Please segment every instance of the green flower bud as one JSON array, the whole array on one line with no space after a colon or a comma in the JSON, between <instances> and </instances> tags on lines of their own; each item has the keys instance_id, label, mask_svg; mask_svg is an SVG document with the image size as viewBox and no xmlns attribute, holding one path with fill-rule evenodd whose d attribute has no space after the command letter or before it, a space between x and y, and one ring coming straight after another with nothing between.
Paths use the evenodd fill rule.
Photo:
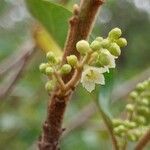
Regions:
<instances>
[{"instance_id":1,"label":"green flower bud","mask_svg":"<svg viewBox=\"0 0 150 150\"><path fill-rule=\"evenodd\" d=\"M120 134L123 132L127 131L126 127L124 125L120 125L120 126L114 128L114 133L119 135Z\"/></svg>"},{"instance_id":2,"label":"green flower bud","mask_svg":"<svg viewBox=\"0 0 150 150\"><path fill-rule=\"evenodd\" d=\"M128 133L127 136L128 139L133 142L136 141L137 141L137 136L132 133Z\"/></svg>"},{"instance_id":3,"label":"green flower bud","mask_svg":"<svg viewBox=\"0 0 150 150\"><path fill-rule=\"evenodd\" d=\"M121 54L121 50L119 46L115 43L112 43L109 48L110 53L113 55L117 57Z\"/></svg>"},{"instance_id":4,"label":"green flower bud","mask_svg":"<svg viewBox=\"0 0 150 150\"><path fill-rule=\"evenodd\" d=\"M71 56L67 56L67 60L68 64L72 66L76 66L78 61L77 57L74 55L69 55Z\"/></svg>"},{"instance_id":5,"label":"green flower bud","mask_svg":"<svg viewBox=\"0 0 150 150\"><path fill-rule=\"evenodd\" d=\"M51 63L56 63L56 61L55 56L53 52L48 52L46 55L46 57L49 61Z\"/></svg>"},{"instance_id":6,"label":"green flower bud","mask_svg":"<svg viewBox=\"0 0 150 150\"><path fill-rule=\"evenodd\" d=\"M101 43L95 40L95 41L92 42L90 46L93 51L97 51L100 50L101 46Z\"/></svg>"},{"instance_id":7,"label":"green flower bud","mask_svg":"<svg viewBox=\"0 0 150 150\"><path fill-rule=\"evenodd\" d=\"M127 40L124 38L120 38L117 40L117 44L121 47L123 47L127 46Z\"/></svg>"},{"instance_id":8,"label":"green flower bud","mask_svg":"<svg viewBox=\"0 0 150 150\"><path fill-rule=\"evenodd\" d=\"M133 104L127 104L126 106L126 110L129 112L133 112L135 107L134 106Z\"/></svg>"},{"instance_id":9,"label":"green flower bud","mask_svg":"<svg viewBox=\"0 0 150 150\"><path fill-rule=\"evenodd\" d=\"M99 42L102 42L103 41L103 37L97 37L95 40Z\"/></svg>"},{"instance_id":10,"label":"green flower bud","mask_svg":"<svg viewBox=\"0 0 150 150\"><path fill-rule=\"evenodd\" d=\"M113 127L116 127L122 124L123 123L122 120L118 119L113 119L112 121Z\"/></svg>"},{"instance_id":11,"label":"green flower bud","mask_svg":"<svg viewBox=\"0 0 150 150\"><path fill-rule=\"evenodd\" d=\"M137 126L136 123L128 120L126 120L125 119L124 124L127 128L132 129L136 127Z\"/></svg>"},{"instance_id":12,"label":"green flower bud","mask_svg":"<svg viewBox=\"0 0 150 150\"><path fill-rule=\"evenodd\" d=\"M48 81L45 85L46 92L47 91L49 92L53 90L54 86L52 82L53 81Z\"/></svg>"},{"instance_id":13,"label":"green flower bud","mask_svg":"<svg viewBox=\"0 0 150 150\"><path fill-rule=\"evenodd\" d=\"M149 84L149 82L147 81L145 81L141 84L143 84L144 88L148 88L147 87Z\"/></svg>"},{"instance_id":14,"label":"green flower bud","mask_svg":"<svg viewBox=\"0 0 150 150\"><path fill-rule=\"evenodd\" d=\"M110 59L109 55L107 51L104 50L100 52L98 58L98 63L102 66L106 66L110 64Z\"/></svg>"},{"instance_id":15,"label":"green flower bud","mask_svg":"<svg viewBox=\"0 0 150 150\"><path fill-rule=\"evenodd\" d=\"M139 129L138 129L134 131L134 133L138 139L142 136L143 133L144 132Z\"/></svg>"},{"instance_id":16,"label":"green flower bud","mask_svg":"<svg viewBox=\"0 0 150 150\"><path fill-rule=\"evenodd\" d=\"M84 55L85 54L90 51L90 46L88 42L84 40L82 40L78 42L77 41L76 48L79 53Z\"/></svg>"},{"instance_id":17,"label":"green flower bud","mask_svg":"<svg viewBox=\"0 0 150 150\"><path fill-rule=\"evenodd\" d=\"M103 39L105 40L102 40L101 44L103 48L107 48L105 49L109 48L110 44L110 41L107 39Z\"/></svg>"},{"instance_id":18,"label":"green flower bud","mask_svg":"<svg viewBox=\"0 0 150 150\"><path fill-rule=\"evenodd\" d=\"M144 85L142 83L138 83L136 87L137 90L139 91L143 91L144 89Z\"/></svg>"},{"instance_id":19,"label":"green flower bud","mask_svg":"<svg viewBox=\"0 0 150 150\"><path fill-rule=\"evenodd\" d=\"M149 100L147 98L143 98L140 102L140 104L147 106L149 105Z\"/></svg>"},{"instance_id":20,"label":"green flower bud","mask_svg":"<svg viewBox=\"0 0 150 150\"><path fill-rule=\"evenodd\" d=\"M117 39L122 35L122 31L118 28L113 28L115 29L112 29L109 33L108 37L111 39Z\"/></svg>"},{"instance_id":21,"label":"green flower bud","mask_svg":"<svg viewBox=\"0 0 150 150\"><path fill-rule=\"evenodd\" d=\"M71 65L67 64L64 64L61 68L61 72L62 74L66 74L70 73L72 68Z\"/></svg>"},{"instance_id":22,"label":"green flower bud","mask_svg":"<svg viewBox=\"0 0 150 150\"><path fill-rule=\"evenodd\" d=\"M144 116L143 116L137 115L139 116L135 116L133 119L137 122L138 125L138 123L141 124L145 124L146 122L146 120Z\"/></svg>"},{"instance_id":23,"label":"green flower bud","mask_svg":"<svg viewBox=\"0 0 150 150\"><path fill-rule=\"evenodd\" d=\"M47 63L44 63L40 64L39 68L40 72L45 73L45 70L47 66Z\"/></svg>"},{"instance_id":24,"label":"green flower bud","mask_svg":"<svg viewBox=\"0 0 150 150\"><path fill-rule=\"evenodd\" d=\"M150 114L150 111L148 107L144 106L139 106L137 109L138 113L143 114L143 115L146 114Z\"/></svg>"},{"instance_id":25,"label":"green flower bud","mask_svg":"<svg viewBox=\"0 0 150 150\"><path fill-rule=\"evenodd\" d=\"M132 91L134 92L131 92L129 96L131 97L129 98L136 99L138 97L138 93L136 91Z\"/></svg>"},{"instance_id":26,"label":"green flower bud","mask_svg":"<svg viewBox=\"0 0 150 150\"><path fill-rule=\"evenodd\" d=\"M46 72L46 76L47 74L48 76L53 74L54 71L52 67L47 67L45 71Z\"/></svg>"}]
</instances>

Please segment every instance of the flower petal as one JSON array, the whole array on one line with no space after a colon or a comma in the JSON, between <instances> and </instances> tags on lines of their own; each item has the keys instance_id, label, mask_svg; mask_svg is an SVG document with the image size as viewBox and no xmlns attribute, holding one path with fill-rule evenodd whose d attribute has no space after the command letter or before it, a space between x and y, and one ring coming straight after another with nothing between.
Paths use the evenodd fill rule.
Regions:
<instances>
[{"instance_id":1,"label":"flower petal","mask_svg":"<svg viewBox=\"0 0 150 150\"><path fill-rule=\"evenodd\" d=\"M95 83L93 82L86 82L81 84L83 85L83 86L87 91L92 92L95 88Z\"/></svg>"},{"instance_id":2,"label":"flower petal","mask_svg":"<svg viewBox=\"0 0 150 150\"><path fill-rule=\"evenodd\" d=\"M95 83L103 85L105 84L105 79L103 74L99 74L98 78L94 81Z\"/></svg>"}]
</instances>

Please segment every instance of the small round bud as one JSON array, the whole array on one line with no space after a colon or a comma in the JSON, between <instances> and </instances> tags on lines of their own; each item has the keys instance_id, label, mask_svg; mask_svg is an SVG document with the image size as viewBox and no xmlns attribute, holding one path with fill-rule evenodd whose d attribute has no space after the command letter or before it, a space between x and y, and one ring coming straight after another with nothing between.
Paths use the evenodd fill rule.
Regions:
<instances>
[{"instance_id":1,"label":"small round bud","mask_svg":"<svg viewBox=\"0 0 150 150\"><path fill-rule=\"evenodd\" d=\"M144 89L144 85L142 83L138 83L138 86L137 84L136 88L138 91L143 91Z\"/></svg>"},{"instance_id":2,"label":"small round bud","mask_svg":"<svg viewBox=\"0 0 150 150\"><path fill-rule=\"evenodd\" d=\"M136 91L132 91L134 92L131 92L129 96L131 97L129 98L136 99L138 97L138 93Z\"/></svg>"},{"instance_id":3,"label":"small round bud","mask_svg":"<svg viewBox=\"0 0 150 150\"><path fill-rule=\"evenodd\" d=\"M143 84L144 88L147 88L148 84L149 84L148 81L144 81L142 84Z\"/></svg>"},{"instance_id":4,"label":"small round bud","mask_svg":"<svg viewBox=\"0 0 150 150\"><path fill-rule=\"evenodd\" d=\"M137 129L137 130L134 131L134 133L138 139L142 136L143 132L143 131Z\"/></svg>"},{"instance_id":5,"label":"small round bud","mask_svg":"<svg viewBox=\"0 0 150 150\"><path fill-rule=\"evenodd\" d=\"M54 71L52 67L47 67L45 71L46 72L46 76L47 74L48 76L53 74Z\"/></svg>"},{"instance_id":6,"label":"small round bud","mask_svg":"<svg viewBox=\"0 0 150 150\"><path fill-rule=\"evenodd\" d=\"M88 42L84 40L80 40L82 41L77 42L76 47L77 51L81 54L85 54L90 51L90 46Z\"/></svg>"},{"instance_id":7,"label":"small round bud","mask_svg":"<svg viewBox=\"0 0 150 150\"><path fill-rule=\"evenodd\" d=\"M117 39L122 35L122 31L118 28L113 28L115 29L112 29L109 33L108 37L112 39Z\"/></svg>"},{"instance_id":8,"label":"small round bud","mask_svg":"<svg viewBox=\"0 0 150 150\"><path fill-rule=\"evenodd\" d=\"M143 98L140 102L140 104L147 106L148 106L150 102L149 101L147 98Z\"/></svg>"},{"instance_id":9,"label":"small round bud","mask_svg":"<svg viewBox=\"0 0 150 150\"><path fill-rule=\"evenodd\" d=\"M53 52L48 52L46 55L46 57L49 61L51 63L56 63L56 61L55 56Z\"/></svg>"},{"instance_id":10,"label":"small round bud","mask_svg":"<svg viewBox=\"0 0 150 150\"><path fill-rule=\"evenodd\" d=\"M117 40L117 44L121 47L123 47L127 46L127 40L124 38L120 38Z\"/></svg>"},{"instance_id":11,"label":"small round bud","mask_svg":"<svg viewBox=\"0 0 150 150\"><path fill-rule=\"evenodd\" d=\"M45 73L45 68L46 70L47 64L45 63L41 63L43 64L40 64L39 68L40 72Z\"/></svg>"},{"instance_id":12,"label":"small round bud","mask_svg":"<svg viewBox=\"0 0 150 150\"><path fill-rule=\"evenodd\" d=\"M101 43L102 47L107 49L107 47L108 49L110 45L110 41L107 39L103 39Z\"/></svg>"},{"instance_id":13,"label":"small round bud","mask_svg":"<svg viewBox=\"0 0 150 150\"><path fill-rule=\"evenodd\" d=\"M113 127L116 127L122 124L122 120L118 119L113 119L112 121Z\"/></svg>"},{"instance_id":14,"label":"small round bud","mask_svg":"<svg viewBox=\"0 0 150 150\"><path fill-rule=\"evenodd\" d=\"M99 55L98 57L98 61L101 66L106 66L110 64L110 58L108 52L104 50L102 50Z\"/></svg>"},{"instance_id":15,"label":"small round bud","mask_svg":"<svg viewBox=\"0 0 150 150\"><path fill-rule=\"evenodd\" d=\"M139 116L135 116L134 119L137 123L141 124L145 124L146 122L146 120L144 116L143 116L137 115Z\"/></svg>"},{"instance_id":16,"label":"small round bud","mask_svg":"<svg viewBox=\"0 0 150 150\"><path fill-rule=\"evenodd\" d=\"M137 139L136 135L135 135L132 133L128 133L127 137L130 141L135 142L133 141L137 141Z\"/></svg>"},{"instance_id":17,"label":"small round bud","mask_svg":"<svg viewBox=\"0 0 150 150\"><path fill-rule=\"evenodd\" d=\"M127 130L125 126L123 125L119 125L119 126L114 128L114 133L119 135L120 134L123 132L125 132Z\"/></svg>"},{"instance_id":18,"label":"small round bud","mask_svg":"<svg viewBox=\"0 0 150 150\"><path fill-rule=\"evenodd\" d=\"M117 57L121 54L121 50L119 46L115 43L112 43L109 48L110 53L113 55Z\"/></svg>"},{"instance_id":19,"label":"small round bud","mask_svg":"<svg viewBox=\"0 0 150 150\"><path fill-rule=\"evenodd\" d=\"M62 74L66 74L70 73L72 68L71 65L67 64L64 64L61 68L61 72Z\"/></svg>"},{"instance_id":20,"label":"small round bud","mask_svg":"<svg viewBox=\"0 0 150 150\"><path fill-rule=\"evenodd\" d=\"M46 92L47 91L52 91L54 87L52 83L52 81L48 81L45 85Z\"/></svg>"},{"instance_id":21,"label":"small round bud","mask_svg":"<svg viewBox=\"0 0 150 150\"><path fill-rule=\"evenodd\" d=\"M125 126L130 129L134 128L138 125L134 122L132 122L128 120L125 120L124 123Z\"/></svg>"},{"instance_id":22,"label":"small round bud","mask_svg":"<svg viewBox=\"0 0 150 150\"><path fill-rule=\"evenodd\" d=\"M134 105L130 104L127 104L126 106L126 110L129 112L133 112L134 110Z\"/></svg>"},{"instance_id":23,"label":"small round bud","mask_svg":"<svg viewBox=\"0 0 150 150\"><path fill-rule=\"evenodd\" d=\"M103 37L97 37L95 40L99 42L102 42L103 41Z\"/></svg>"},{"instance_id":24,"label":"small round bud","mask_svg":"<svg viewBox=\"0 0 150 150\"><path fill-rule=\"evenodd\" d=\"M137 109L138 113L143 114L143 115L150 114L150 111L148 107L146 106L139 106Z\"/></svg>"},{"instance_id":25,"label":"small round bud","mask_svg":"<svg viewBox=\"0 0 150 150\"><path fill-rule=\"evenodd\" d=\"M100 50L101 46L101 43L95 40L95 41L92 42L90 46L93 51L97 51Z\"/></svg>"},{"instance_id":26,"label":"small round bud","mask_svg":"<svg viewBox=\"0 0 150 150\"><path fill-rule=\"evenodd\" d=\"M74 55L69 55L71 56L67 56L67 60L68 64L72 66L76 66L78 61L77 57Z\"/></svg>"}]
</instances>

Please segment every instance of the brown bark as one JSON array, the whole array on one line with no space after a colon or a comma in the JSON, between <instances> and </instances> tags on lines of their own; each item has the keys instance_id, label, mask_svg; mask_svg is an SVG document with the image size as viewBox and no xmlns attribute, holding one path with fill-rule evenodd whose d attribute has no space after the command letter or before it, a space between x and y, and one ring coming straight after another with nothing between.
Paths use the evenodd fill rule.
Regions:
<instances>
[{"instance_id":1,"label":"brown bark","mask_svg":"<svg viewBox=\"0 0 150 150\"><path fill-rule=\"evenodd\" d=\"M73 92L73 88L68 89L70 90L65 91L61 91L61 89L57 88L56 89L53 93L49 101L48 107L47 118L43 126L43 133L40 139L39 140L39 149L42 150L58 150L59 148L59 140L62 133L63 132L62 125L64 115L68 100L69 100ZM90 33L94 23L95 17L99 9L103 2L102 0L82 0L79 9L77 5L74 6L74 15L70 20L70 29L68 35L68 36L64 50L64 54L62 63L63 65L66 61L66 56L73 54L77 56L79 59L80 55L76 50L75 46L78 41L82 39L87 39ZM71 72L70 74L64 77L63 79L65 83L69 82L73 74Z\"/></svg>"},{"instance_id":2,"label":"brown bark","mask_svg":"<svg viewBox=\"0 0 150 150\"><path fill-rule=\"evenodd\" d=\"M143 150L144 148L148 143L149 141L150 143L150 129L149 129L144 136L140 139L135 148L135 150Z\"/></svg>"}]
</instances>

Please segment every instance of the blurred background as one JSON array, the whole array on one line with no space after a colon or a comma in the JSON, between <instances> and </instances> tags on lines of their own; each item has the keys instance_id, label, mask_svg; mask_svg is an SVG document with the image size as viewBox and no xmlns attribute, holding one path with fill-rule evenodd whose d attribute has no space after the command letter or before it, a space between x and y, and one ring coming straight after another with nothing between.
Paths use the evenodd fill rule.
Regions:
<instances>
[{"instance_id":1,"label":"blurred background","mask_svg":"<svg viewBox=\"0 0 150 150\"><path fill-rule=\"evenodd\" d=\"M46 79L39 71L39 64L44 61L45 53L39 48L35 47L35 43L33 39L37 22L31 16L23 0L0 0L0 150L31 150L35 149L36 142L41 132L42 124L46 116L46 112L48 97L48 95L44 88L44 86ZM126 101L126 97L130 91L134 88L137 83L146 79L150 76L150 0L108 0L103 6L97 19L96 24L90 38L90 40L100 35L106 37L108 32L115 27L119 27L123 30L123 35L128 41L128 46L122 50L122 54L119 60L117 60L117 67L109 74L111 75L106 74L106 85L100 89L99 86L95 92L97 95L102 90L101 102L106 112L112 117L119 117L124 108ZM62 150L107 150L111 149L111 142L106 129L102 121L101 116L97 110L91 95L79 85L76 90L70 103L65 116L64 126L66 129L61 144ZM73 0L64 1L62 5L71 11L74 3L79 3L79 1ZM54 48L58 49L63 46L53 41ZM136 143L129 143L129 149L132 149L132 146ZM64 29L58 24L60 31ZM58 3L60 2L55 0L54 2Z\"/></svg>"}]
</instances>

